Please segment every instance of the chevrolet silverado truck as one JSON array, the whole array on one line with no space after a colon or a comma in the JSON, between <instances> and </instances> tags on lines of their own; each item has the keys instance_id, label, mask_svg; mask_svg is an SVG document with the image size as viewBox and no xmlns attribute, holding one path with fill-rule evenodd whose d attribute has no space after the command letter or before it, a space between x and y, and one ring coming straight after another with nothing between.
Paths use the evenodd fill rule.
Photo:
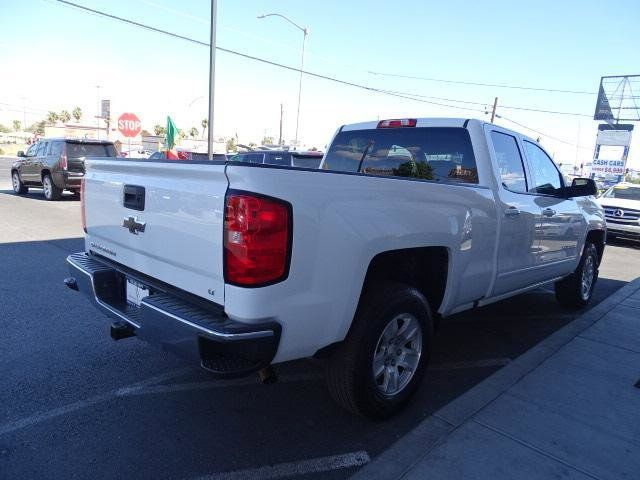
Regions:
<instances>
[{"instance_id":1,"label":"chevrolet silverado truck","mask_svg":"<svg viewBox=\"0 0 640 480\"><path fill-rule=\"evenodd\" d=\"M584 307L592 295L605 245L606 229L603 209L595 202L595 181L576 178L569 186L546 151L536 141L512 131L474 119L396 119L345 125L338 129L318 169L240 162L124 160L116 158L88 159L81 201L86 250L67 257L71 275L64 283L88 296L102 312L115 319L110 332L114 339L135 336L188 358L220 377L268 371L272 364L309 357L323 359L330 394L348 410L373 418L385 418L402 408L422 382L433 343L434 321L553 283L558 301L570 307Z\"/></svg>"}]
</instances>

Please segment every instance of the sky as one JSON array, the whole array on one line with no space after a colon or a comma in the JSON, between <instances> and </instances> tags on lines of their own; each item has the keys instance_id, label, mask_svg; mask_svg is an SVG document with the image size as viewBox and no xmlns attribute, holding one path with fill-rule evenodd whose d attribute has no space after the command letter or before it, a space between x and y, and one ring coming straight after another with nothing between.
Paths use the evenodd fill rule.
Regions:
<instances>
[{"instance_id":1,"label":"sky","mask_svg":"<svg viewBox=\"0 0 640 480\"><path fill-rule=\"evenodd\" d=\"M640 74L640 36L636 35L640 17L640 1L620 0L614 3L592 0L517 2L509 0L461 1L405 0L401 2L366 0L307 2L288 0L218 0L217 46L299 68L303 33L279 17L256 19L259 14L279 12L311 30L306 43L305 70L374 88L407 93L414 99L401 98L307 76L303 77L300 113L300 141L323 148L339 125L381 118L434 117L488 118L495 97L499 97L496 123L539 139L559 164L579 164L592 159L598 121L592 119L600 76ZM28 125L43 118L48 110L70 110L78 104L84 111L84 122L95 121L100 99L111 99L112 118L123 112L135 112L148 130L171 115L180 129L200 128L201 120L207 116L209 51L206 47L80 11L53 0L0 0L0 124L26 118ZM284 109L284 137L294 139L299 74L220 51L216 55L214 136L238 135L241 143L260 140L264 135L277 138L281 102ZM209 37L209 0L73 0L82 5L206 42ZM461 84L379 75L370 72L448 80L588 92L584 94L551 92ZM628 165L640 169L640 132L635 132ZM582 116L522 111L505 107L521 107L576 113Z\"/></svg>"}]
</instances>

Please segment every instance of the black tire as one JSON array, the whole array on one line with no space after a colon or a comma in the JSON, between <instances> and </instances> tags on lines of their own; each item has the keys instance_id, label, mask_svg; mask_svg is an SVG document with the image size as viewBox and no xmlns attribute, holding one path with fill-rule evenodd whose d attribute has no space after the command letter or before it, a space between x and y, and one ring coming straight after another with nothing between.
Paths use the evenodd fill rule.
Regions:
<instances>
[{"instance_id":1,"label":"black tire","mask_svg":"<svg viewBox=\"0 0 640 480\"><path fill-rule=\"evenodd\" d=\"M326 377L329 391L334 399L342 406L353 413L374 419L381 419L389 417L403 408L420 385L428 363L433 335L433 316L427 300L417 289L403 284L387 283L370 290L361 301L350 331L345 340L326 362ZM406 384L395 384L401 389L393 394L386 394L381 391L385 383L389 384L386 371L382 374L385 380L380 386L374 376L374 354L393 355L390 350L399 352L410 344L389 343L383 348L380 342L384 342L381 335L393 320L403 315L416 320L421 329L421 338L413 340L422 347L415 368L404 370ZM388 366L386 359L383 366L379 364L384 370L391 369L402 370L401 359ZM413 327L416 323L410 320Z\"/></svg>"},{"instance_id":2,"label":"black tire","mask_svg":"<svg viewBox=\"0 0 640 480\"><path fill-rule=\"evenodd\" d=\"M18 172L14 170L13 172L12 170L12 185L14 192L15 193L19 195L23 195L29 192L29 188L23 184L21 180Z\"/></svg>"},{"instance_id":3,"label":"black tire","mask_svg":"<svg viewBox=\"0 0 640 480\"><path fill-rule=\"evenodd\" d=\"M590 300L597 281L599 260L598 251L594 243L586 242L580 262L575 272L562 280L555 283L555 292L556 298L563 306L571 308L581 308L587 305ZM588 278L590 275L591 279L589 286L583 284L583 280Z\"/></svg>"},{"instance_id":4,"label":"black tire","mask_svg":"<svg viewBox=\"0 0 640 480\"><path fill-rule=\"evenodd\" d=\"M54 183L52 178L49 174L45 174L42 179L44 194L46 200L51 201L56 201L61 199L62 193L62 189L58 188Z\"/></svg>"}]
</instances>

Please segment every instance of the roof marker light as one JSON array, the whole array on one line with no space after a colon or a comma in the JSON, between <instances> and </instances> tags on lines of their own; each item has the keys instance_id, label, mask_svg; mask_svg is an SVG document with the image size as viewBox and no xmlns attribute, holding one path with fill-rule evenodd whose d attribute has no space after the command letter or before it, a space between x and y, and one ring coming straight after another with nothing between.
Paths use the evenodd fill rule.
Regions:
<instances>
[{"instance_id":1,"label":"roof marker light","mask_svg":"<svg viewBox=\"0 0 640 480\"><path fill-rule=\"evenodd\" d=\"M383 120L378 122L377 128L397 128L412 127L416 127L417 123L417 119L389 119L387 120Z\"/></svg>"}]
</instances>

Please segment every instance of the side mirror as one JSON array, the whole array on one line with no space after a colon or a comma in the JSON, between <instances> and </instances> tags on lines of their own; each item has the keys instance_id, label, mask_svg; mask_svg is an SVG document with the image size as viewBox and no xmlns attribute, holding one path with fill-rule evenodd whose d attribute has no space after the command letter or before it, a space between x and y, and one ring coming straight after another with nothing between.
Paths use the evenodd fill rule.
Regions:
<instances>
[{"instance_id":1,"label":"side mirror","mask_svg":"<svg viewBox=\"0 0 640 480\"><path fill-rule=\"evenodd\" d=\"M565 187L566 198L589 196L596 196L598 192L597 186L595 180L588 178L574 178L570 187Z\"/></svg>"},{"instance_id":2,"label":"side mirror","mask_svg":"<svg viewBox=\"0 0 640 480\"><path fill-rule=\"evenodd\" d=\"M21 150L17 152L17 157L25 157L25 155L24 151Z\"/></svg>"}]
</instances>

